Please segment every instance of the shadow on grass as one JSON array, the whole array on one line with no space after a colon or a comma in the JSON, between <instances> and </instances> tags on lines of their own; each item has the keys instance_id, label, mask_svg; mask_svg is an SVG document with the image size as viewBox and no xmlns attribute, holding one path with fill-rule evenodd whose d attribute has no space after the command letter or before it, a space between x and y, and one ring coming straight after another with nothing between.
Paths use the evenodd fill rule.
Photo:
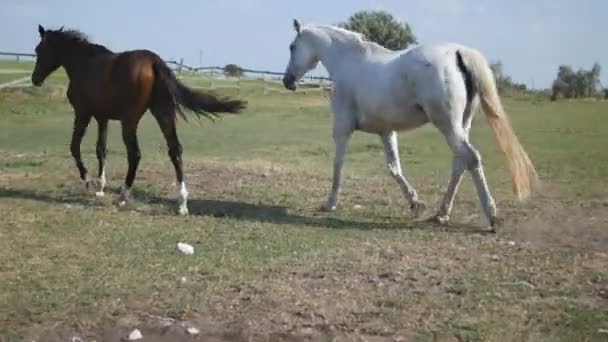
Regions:
<instances>
[{"instance_id":1,"label":"shadow on grass","mask_svg":"<svg viewBox=\"0 0 608 342\"><path fill-rule=\"evenodd\" d=\"M223 217L239 220L288 225L298 225L318 228L339 229L381 230L404 230L433 229L456 233L484 233L484 230L477 226L469 225L457 225L447 228L435 223L424 220L409 219L405 218L398 222L387 220L383 222L339 218L336 214L316 212L307 214L293 213L287 207L262 204L254 204L238 201L216 200L189 200L190 215L204 216ZM55 196L45 193L19 189L0 188L0 199L21 199L38 201L50 204L77 205L85 207L99 207L104 205L96 201L93 195L79 194L70 194L59 196ZM174 208L176 204L174 200L160 197L134 194L132 200L141 201L152 204L158 204L168 208ZM112 193L117 189L110 189Z\"/></svg>"},{"instance_id":2,"label":"shadow on grass","mask_svg":"<svg viewBox=\"0 0 608 342\"><path fill-rule=\"evenodd\" d=\"M189 203L190 215L225 217L238 220L259 222L275 224L298 225L318 228L339 229L381 230L405 230L432 229L445 230L444 226L422 219L405 219L398 221L390 221L380 222L369 220L357 220L342 218L333 213L324 213L319 211L305 214L292 212L287 207L262 204L254 204L236 201L216 200L191 200ZM464 233L485 233L480 227L469 225L458 225L449 229L448 231ZM155 197L155 202L170 206L176 203Z\"/></svg>"},{"instance_id":3,"label":"shadow on grass","mask_svg":"<svg viewBox=\"0 0 608 342\"><path fill-rule=\"evenodd\" d=\"M101 205L95 201L94 198L88 198L80 194L64 194L60 196L55 196L48 193L38 192L27 190L0 187L0 199L17 199L30 200L52 204L77 205L94 207L98 207Z\"/></svg>"}]
</instances>

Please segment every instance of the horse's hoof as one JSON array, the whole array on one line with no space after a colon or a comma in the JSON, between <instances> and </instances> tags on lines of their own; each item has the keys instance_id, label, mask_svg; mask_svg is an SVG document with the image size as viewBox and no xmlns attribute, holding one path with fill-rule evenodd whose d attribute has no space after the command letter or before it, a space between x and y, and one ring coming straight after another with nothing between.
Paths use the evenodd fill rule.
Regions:
<instances>
[{"instance_id":1,"label":"horse's hoof","mask_svg":"<svg viewBox=\"0 0 608 342\"><path fill-rule=\"evenodd\" d=\"M85 187L86 190L92 190L94 186L94 184L92 184L92 180L88 177L83 180L83 179L80 180L81 184Z\"/></svg>"},{"instance_id":2,"label":"horse's hoof","mask_svg":"<svg viewBox=\"0 0 608 342\"><path fill-rule=\"evenodd\" d=\"M189 213L187 206L180 206L178 209L178 214L182 216L187 216Z\"/></svg>"},{"instance_id":3,"label":"horse's hoof","mask_svg":"<svg viewBox=\"0 0 608 342\"><path fill-rule=\"evenodd\" d=\"M118 206L120 207L124 207L126 205L126 201L124 200L119 200L117 203Z\"/></svg>"},{"instance_id":4,"label":"horse's hoof","mask_svg":"<svg viewBox=\"0 0 608 342\"><path fill-rule=\"evenodd\" d=\"M326 203L320 207L320 211L323 212L332 212L336 211L337 206L335 205L333 205Z\"/></svg>"},{"instance_id":5,"label":"horse's hoof","mask_svg":"<svg viewBox=\"0 0 608 342\"><path fill-rule=\"evenodd\" d=\"M425 203L421 201L416 201L412 203L411 202L410 209L412 213L413 213L415 217L419 217L426 211L427 207Z\"/></svg>"},{"instance_id":6,"label":"horse's hoof","mask_svg":"<svg viewBox=\"0 0 608 342\"><path fill-rule=\"evenodd\" d=\"M495 234L500 221L501 221L498 217L494 216L489 219L490 223L489 232Z\"/></svg>"},{"instance_id":7,"label":"horse's hoof","mask_svg":"<svg viewBox=\"0 0 608 342\"><path fill-rule=\"evenodd\" d=\"M98 191L94 194L98 197L104 197L105 195L106 194L102 191Z\"/></svg>"},{"instance_id":8,"label":"horse's hoof","mask_svg":"<svg viewBox=\"0 0 608 342\"><path fill-rule=\"evenodd\" d=\"M450 217L447 215L441 215L437 214L439 215L435 215L429 218L428 221L434 223L439 224L444 226L448 226L449 225Z\"/></svg>"}]
</instances>

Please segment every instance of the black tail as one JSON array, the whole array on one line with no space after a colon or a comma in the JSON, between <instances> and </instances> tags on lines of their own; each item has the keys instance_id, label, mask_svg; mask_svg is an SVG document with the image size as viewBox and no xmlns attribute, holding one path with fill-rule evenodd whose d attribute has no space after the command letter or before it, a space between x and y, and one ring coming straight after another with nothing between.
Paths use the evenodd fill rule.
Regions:
<instances>
[{"instance_id":1,"label":"black tail","mask_svg":"<svg viewBox=\"0 0 608 342\"><path fill-rule=\"evenodd\" d=\"M213 120L219 116L218 113L231 113L236 114L246 107L247 102L223 97L218 97L214 95L191 89L179 81L173 72L162 59L158 58L157 62L153 65L156 76L156 87L165 88L173 99L175 108L182 118L186 121L188 121L181 107L182 106L196 113L199 117L202 115Z\"/></svg>"}]
</instances>

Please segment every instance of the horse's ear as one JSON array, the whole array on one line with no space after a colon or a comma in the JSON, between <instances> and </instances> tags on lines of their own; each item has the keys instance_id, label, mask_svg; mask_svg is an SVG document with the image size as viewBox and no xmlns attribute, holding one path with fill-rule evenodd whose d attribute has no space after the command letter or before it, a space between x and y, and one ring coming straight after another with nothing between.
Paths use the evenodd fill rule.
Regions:
<instances>
[{"instance_id":1,"label":"horse's ear","mask_svg":"<svg viewBox=\"0 0 608 342\"><path fill-rule=\"evenodd\" d=\"M65 26L61 26L58 31L60 32L63 31L64 27Z\"/></svg>"},{"instance_id":2,"label":"horse's ear","mask_svg":"<svg viewBox=\"0 0 608 342\"><path fill-rule=\"evenodd\" d=\"M299 36L301 33L301 26L300 22L296 19L294 19L293 22L294 28L296 31Z\"/></svg>"},{"instance_id":3,"label":"horse's ear","mask_svg":"<svg viewBox=\"0 0 608 342\"><path fill-rule=\"evenodd\" d=\"M44 36L45 32L45 30L42 25L38 25L38 31L41 38Z\"/></svg>"}]
</instances>

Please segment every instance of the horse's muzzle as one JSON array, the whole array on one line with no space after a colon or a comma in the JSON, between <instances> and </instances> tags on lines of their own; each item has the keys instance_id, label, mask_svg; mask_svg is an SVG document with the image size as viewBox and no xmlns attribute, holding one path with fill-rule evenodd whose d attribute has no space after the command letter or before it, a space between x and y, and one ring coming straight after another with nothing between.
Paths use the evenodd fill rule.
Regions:
<instances>
[{"instance_id":1,"label":"horse's muzzle","mask_svg":"<svg viewBox=\"0 0 608 342\"><path fill-rule=\"evenodd\" d=\"M283 79L283 83L284 85L288 90L295 91L297 87L296 80L294 76L290 74L286 74Z\"/></svg>"}]
</instances>

